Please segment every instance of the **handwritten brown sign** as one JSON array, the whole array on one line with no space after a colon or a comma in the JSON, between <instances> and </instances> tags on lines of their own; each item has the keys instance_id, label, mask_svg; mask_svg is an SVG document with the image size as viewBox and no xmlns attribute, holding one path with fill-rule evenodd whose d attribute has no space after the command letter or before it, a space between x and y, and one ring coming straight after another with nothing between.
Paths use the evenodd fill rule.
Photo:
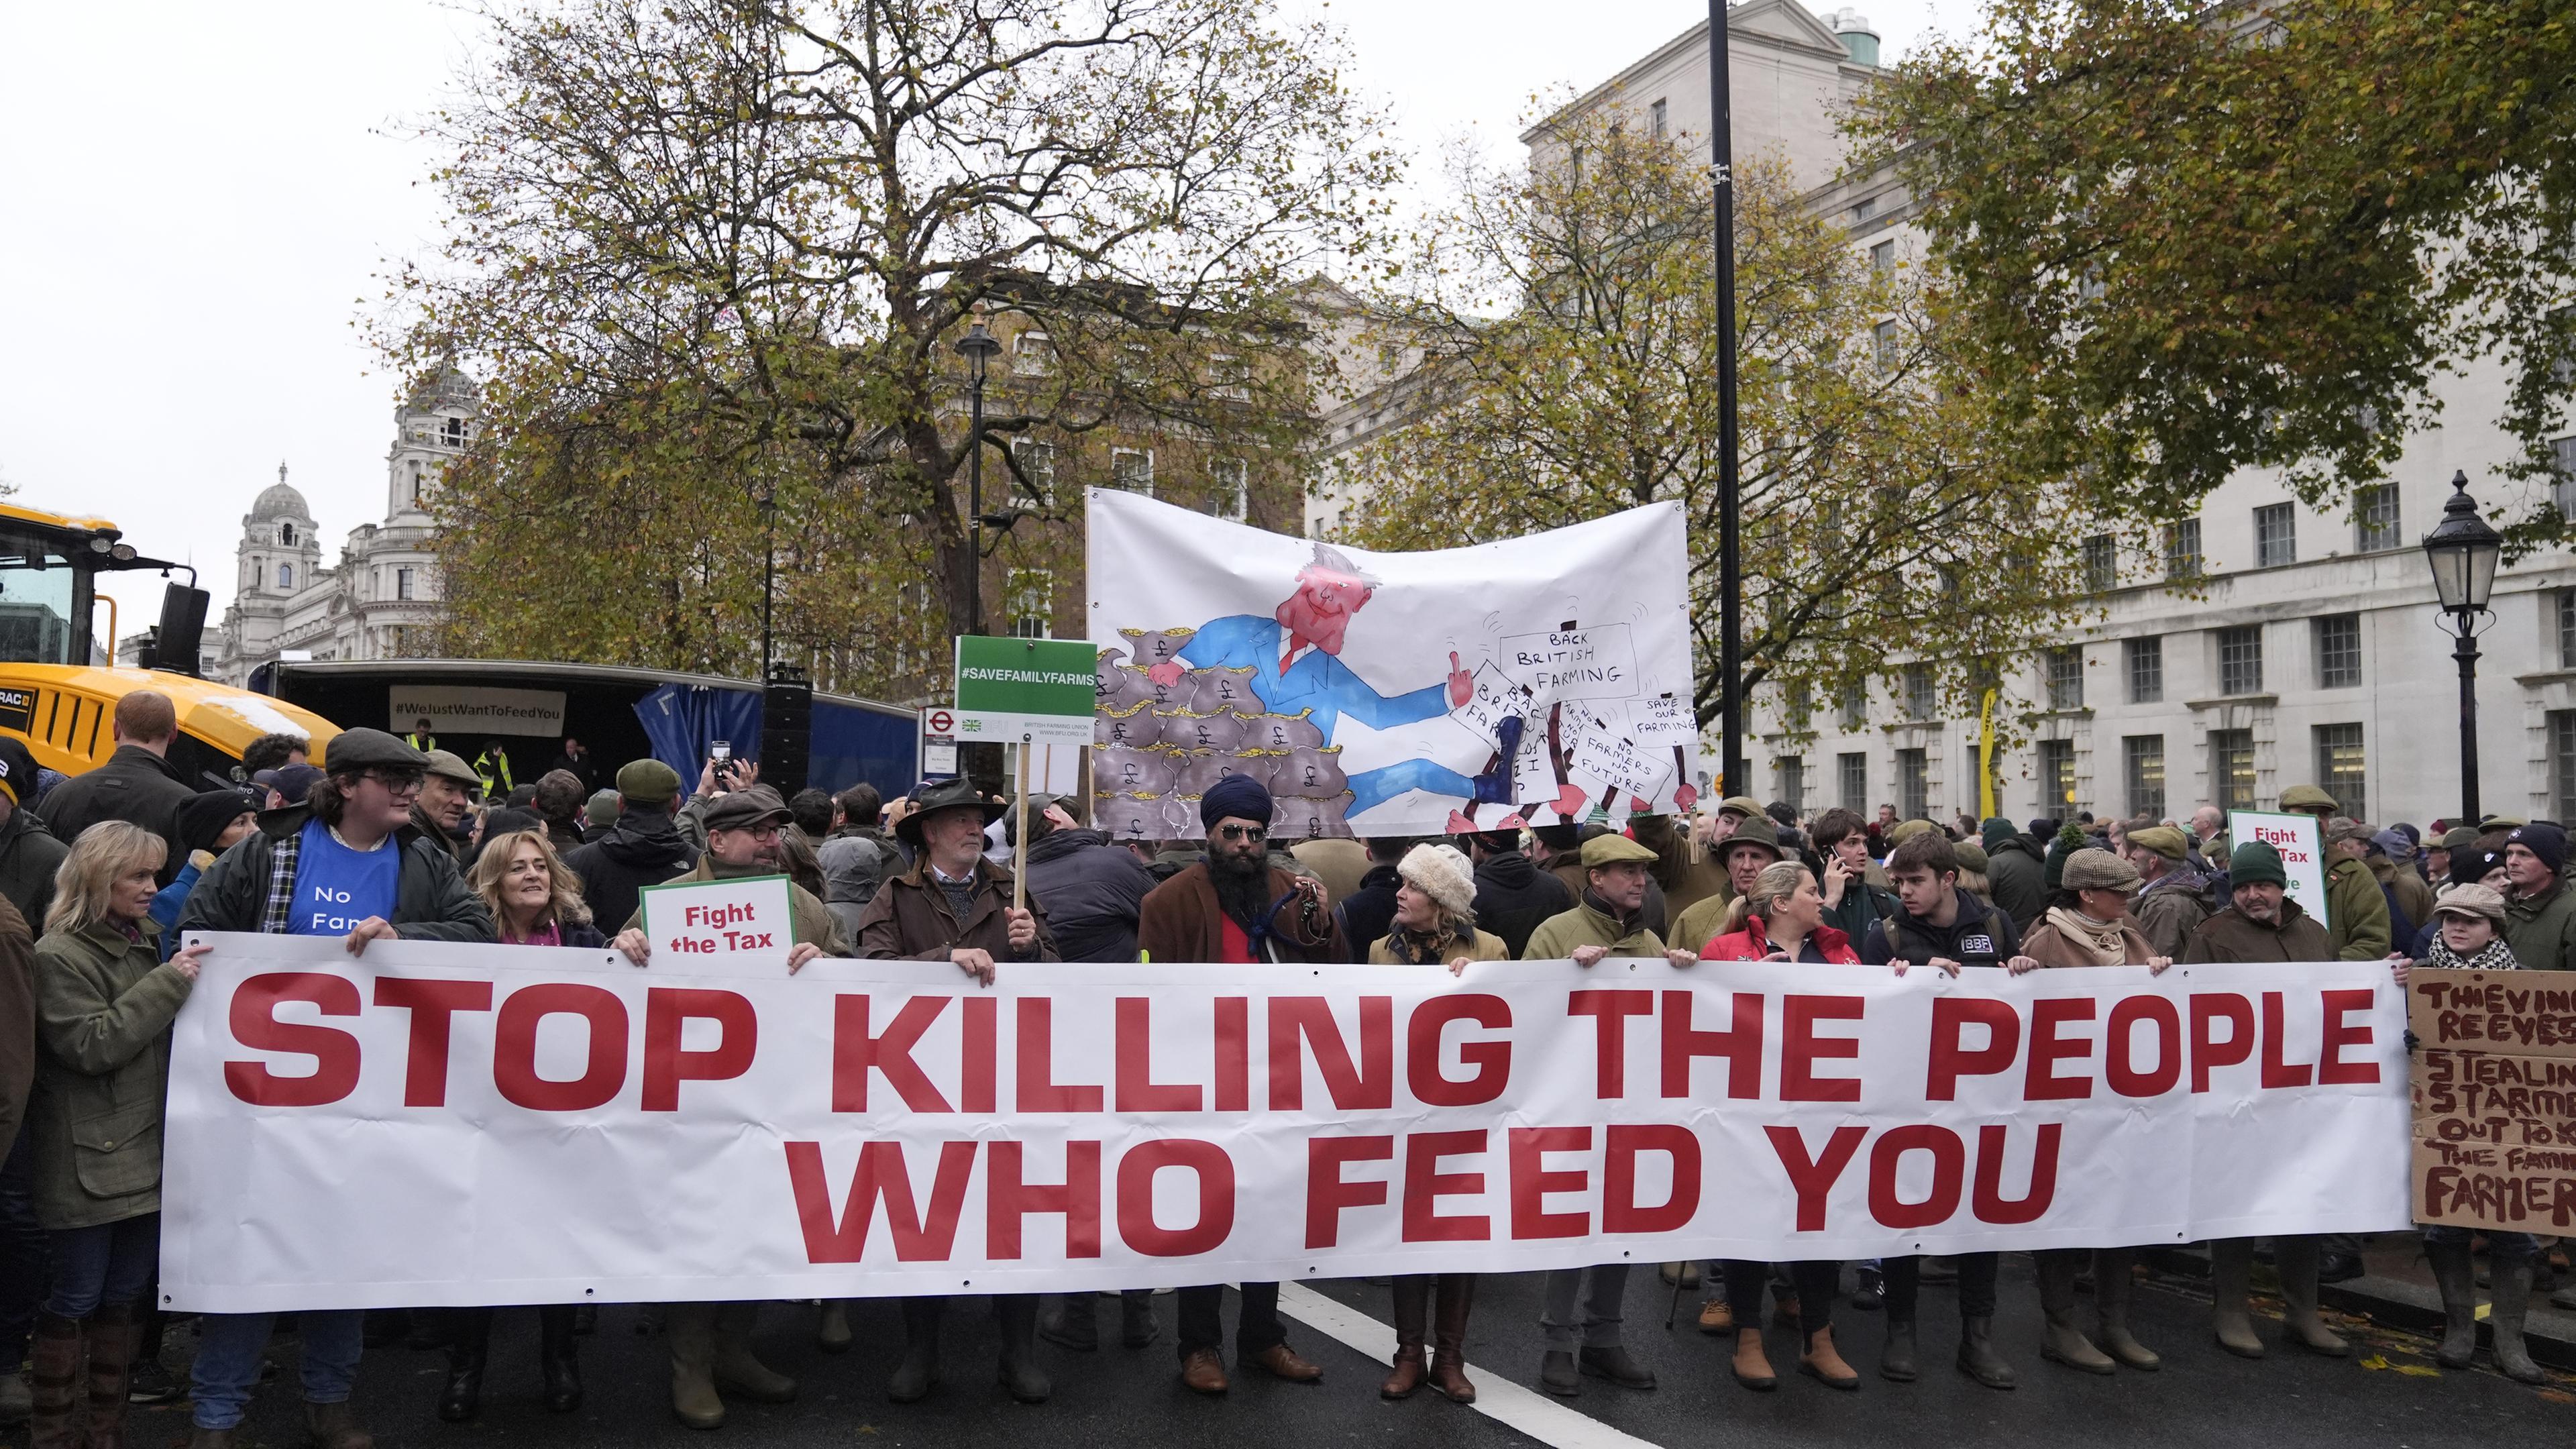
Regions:
<instances>
[{"instance_id":1,"label":"handwritten brown sign","mask_svg":"<svg viewBox=\"0 0 2576 1449\"><path fill-rule=\"evenodd\" d=\"M2413 1197L2419 1222L2558 1234L2576 1232L2576 972L2505 972L2416 969L2408 977L2409 1027L2418 1042L2413 1052Z\"/></svg>"}]
</instances>

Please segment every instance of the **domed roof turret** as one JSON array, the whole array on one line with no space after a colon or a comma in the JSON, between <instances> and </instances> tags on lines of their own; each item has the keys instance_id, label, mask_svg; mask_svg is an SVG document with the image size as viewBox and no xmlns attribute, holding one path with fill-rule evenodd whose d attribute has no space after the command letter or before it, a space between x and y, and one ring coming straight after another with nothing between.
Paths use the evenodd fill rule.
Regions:
<instances>
[{"instance_id":1,"label":"domed roof turret","mask_svg":"<svg viewBox=\"0 0 2576 1449\"><path fill-rule=\"evenodd\" d=\"M471 378L450 362L442 364L435 376L427 380L413 392L408 400L409 408L418 411L426 411L444 407L475 408L479 403L479 390Z\"/></svg>"},{"instance_id":2,"label":"domed roof turret","mask_svg":"<svg viewBox=\"0 0 2576 1449\"><path fill-rule=\"evenodd\" d=\"M286 483L286 466L281 462L278 482L262 491L254 502L252 517L256 519L306 519L311 517L306 500L300 492Z\"/></svg>"}]
</instances>

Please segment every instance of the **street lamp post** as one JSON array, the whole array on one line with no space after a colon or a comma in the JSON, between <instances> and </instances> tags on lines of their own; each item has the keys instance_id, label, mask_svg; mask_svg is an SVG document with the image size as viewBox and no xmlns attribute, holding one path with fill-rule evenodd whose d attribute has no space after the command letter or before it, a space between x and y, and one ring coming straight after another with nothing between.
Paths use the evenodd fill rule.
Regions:
<instances>
[{"instance_id":1,"label":"street lamp post","mask_svg":"<svg viewBox=\"0 0 2576 1449\"><path fill-rule=\"evenodd\" d=\"M1740 500L1736 335L1736 262L1733 233L1734 201L1731 146L1730 49L1725 0L1709 0L1709 31L1712 153L1719 416L1721 764L1724 780L1720 794L1750 795L1751 785L1743 745Z\"/></svg>"},{"instance_id":2,"label":"street lamp post","mask_svg":"<svg viewBox=\"0 0 2576 1449\"><path fill-rule=\"evenodd\" d=\"M990 333L979 316L954 346L969 361L971 391L971 414L969 448L970 567L968 585L968 633L981 633L981 573L984 514L981 504L981 461L983 442L983 404L988 361L1001 350L999 342Z\"/></svg>"},{"instance_id":3,"label":"street lamp post","mask_svg":"<svg viewBox=\"0 0 2576 1449\"><path fill-rule=\"evenodd\" d=\"M2481 819L2476 718L2475 668L2479 653L2474 640L2480 617L2486 615L2503 539L2483 520L2466 490L2465 472L2455 472L2454 493L2445 506L2442 522L2422 540L2444 615L2444 627L2455 635L2454 655L2460 679L2460 743L2462 782L2462 823L2474 826Z\"/></svg>"}]
</instances>

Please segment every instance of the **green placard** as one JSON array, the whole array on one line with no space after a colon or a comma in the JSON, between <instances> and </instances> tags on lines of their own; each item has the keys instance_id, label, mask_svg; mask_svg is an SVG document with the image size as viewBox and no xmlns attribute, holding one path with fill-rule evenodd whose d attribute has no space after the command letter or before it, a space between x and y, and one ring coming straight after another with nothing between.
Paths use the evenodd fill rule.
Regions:
<instances>
[{"instance_id":1,"label":"green placard","mask_svg":"<svg viewBox=\"0 0 2576 1449\"><path fill-rule=\"evenodd\" d=\"M959 636L956 641L956 738L1089 743L1095 702L1095 647L1087 641Z\"/></svg>"}]
</instances>

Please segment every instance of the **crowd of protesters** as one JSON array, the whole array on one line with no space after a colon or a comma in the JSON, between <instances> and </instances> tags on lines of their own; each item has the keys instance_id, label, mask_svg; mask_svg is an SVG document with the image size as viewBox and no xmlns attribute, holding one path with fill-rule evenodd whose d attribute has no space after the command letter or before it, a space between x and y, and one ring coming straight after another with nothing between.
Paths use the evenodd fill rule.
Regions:
<instances>
[{"instance_id":1,"label":"crowd of protesters","mask_svg":"<svg viewBox=\"0 0 2576 1449\"><path fill-rule=\"evenodd\" d=\"M185 1388L161 1368L157 1274L162 1120L170 1035L206 948L177 944L197 930L336 936L353 956L391 939L611 949L649 968L640 892L667 882L787 874L796 924L791 972L821 955L944 962L986 984L1019 963L1132 961L1445 965L1507 960L1773 961L1842 969L2027 970L2337 959L2494 970L2576 969L2576 909L2561 826L2507 819L2374 828L2311 785L2284 791L2282 808L2317 815L2326 856L2324 921L2290 898L2281 855L2262 840L2233 840L2214 806L2180 820L1910 820L1728 798L1711 812L1402 839L1273 840L1274 801L1243 775L1207 790L1196 840L1118 841L1089 826L1081 797L1034 797L1019 811L954 779L887 801L871 786L779 797L747 762L708 762L693 785L656 758L626 762L607 781L574 739L539 779L516 785L497 746L468 763L429 734L345 730L314 763L303 739L270 735L246 751L240 788L199 791L167 759L178 729L170 700L141 690L114 708L114 755L86 775L47 778L19 738L0 734L0 1142L0 1359L0 1422L30 1421L37 1449L119 1445L126 1404L191 1397L197 1449L232 1446L261 1377L271 1315L203 1315ZM1864 1379L1835 1333L1838 1304L1878 1316L1877 1376L1916 1380L1922 1285L1955 1286L1957 1370L1998 1390L2017 1381L1993 1337L1998 1254L1929 1259L1663 1265L1675 1291L1701 1284L1700 1329L1732 1338L1732 1375L1748 1389L1774 1390L1762 1299L1798 1337L1797 1370L1836 1390ZM304 1423L325 1449L371 1445L348 1404L364 1350L397 1341L448 1353L436 1414L460 1422L479 1413L494 1307L411 1313L299 1313ZM2522 1328L2535 1293L2576 1308L2553 1245L2530 1235L2432 1226L2422 1236L2446 1315L2438 1362L2469 1368L2485 1322L2502 1372L2538 1383ZM2095 1375L2160 1367L2129 1321L2142 1247L2035 1251L2045 1360ZM665 1304L646 1312L669 1344L673 1414L696 1429L722 1425L728 1397L783 1403L799 1389L753 1353L757 1302ZM1638 1391L1657 1382L1621 1342L1631 1265L1624 1259L1544 1275L1536 1384L1572 1397L1587 1378ZM1396 1351L1381 1394L1474 1400L1463 1350L1476 1276L1441 1273L1392 1280ZM1036 1344L1099 1352L1097 1295L994 1297L1002 1390L1035 1404L1053 1389ZM2324 1355L2350 1351L2318 1312L2318 1286L2364 1271L2348 1238L2273 1238L2285 1341ZM1241 1284L1233 1365L1301 1385L1325 1376L1288 1341L1276 1284ZM1177 1291L1180 1381L1202 1395L1228 1391L1221 1285ZM2230 1353L2264 1356L2249 1309L2256 1242L2210 1243L2214 1336ZM896 1402L921 1400L940 1382L945 1297L901 1299L905 1347L886 1384ZM543 1404L568 1413L584 1401L577 1347L595 1308L538 1307ZM1162 1336L1151 1293L1121 1294L1119 1341L1137 1350ZM818 1347L848 1349L850 1304L826 1301L814 1318ZM2478 1303L2474 1239L2483 1236L2490 1290ZM1025 851L1026 905L1014 904L1013 862Z\"/></svg>"}]
</instances>

